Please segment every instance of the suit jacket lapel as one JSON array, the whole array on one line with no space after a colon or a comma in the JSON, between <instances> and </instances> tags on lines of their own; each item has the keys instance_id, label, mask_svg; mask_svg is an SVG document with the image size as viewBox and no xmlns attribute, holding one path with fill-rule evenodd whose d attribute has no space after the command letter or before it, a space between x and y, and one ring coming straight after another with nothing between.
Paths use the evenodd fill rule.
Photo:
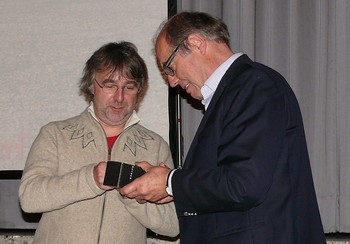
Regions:
<instances>
[{"instance_id":1,"label":"suit jacket lapel","mask_svg":"<svg viewBox=\"0 0 350 244\"><path fill-rule=\"evenodd\" d=\"M215 92L208 108L205 112L190 147L184 163L184 168L190 164L192 153L198 142L198 136L205 127L207 119L215 108L218 101L228 84L228 82L234 82L237 76L243 73L246 69L250 67L250 63L252 62L247 55L243 54L243 55L237 58L231 65L221 80Z\"/></svg>"}]
</instances>

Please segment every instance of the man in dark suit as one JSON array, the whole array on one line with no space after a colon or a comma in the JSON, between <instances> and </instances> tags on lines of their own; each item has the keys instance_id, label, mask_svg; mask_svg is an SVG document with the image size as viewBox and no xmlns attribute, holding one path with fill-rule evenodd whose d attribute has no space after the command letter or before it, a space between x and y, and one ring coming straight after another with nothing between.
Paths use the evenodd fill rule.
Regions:
<instances>
[{"instance_id":1,"label":"man in dark suit","mask_svg":"<svg viewBox=\"0 0 350 244\"><path fill-rule=\"evenodd\" d=\"M243 53L234 53L229 46L229 34L226 26L222 21L204 13L192 12L183 12L174 16L163 25L157 37L155 49L157 59L167 77L171 87L180 86L193 97L202 101L205 107L205 113L188 153L183 168L172 171L165 167L152 167L146 162L137 163L148 172L130 184L119 190L124 197L135 198L141 203L147 201L162 203L174 200L180 224L180 242L189 244L220 243L247 244L251 243L276 244L296 243L313 244L326 243L315 193L301 114L295 95L286 81L280 74L268 67L252 61Z\"/></svg>"}]
</instances>

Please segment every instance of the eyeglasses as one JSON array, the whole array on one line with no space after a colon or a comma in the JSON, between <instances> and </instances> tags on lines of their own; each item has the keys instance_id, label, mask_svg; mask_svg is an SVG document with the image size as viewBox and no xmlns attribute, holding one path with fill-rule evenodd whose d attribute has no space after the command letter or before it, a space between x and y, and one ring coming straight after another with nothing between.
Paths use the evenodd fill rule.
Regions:
<instances>
[{"instance_id":1,"label":"eyeglasses","mask_svg":"<svg viewBox=\"0 0 350 244\"><path fill-rule=\"evenodd\" d=\"M119 86L114 82L111 81L111 82L108 81L103 83L103 85L101 85L95 78L94 80L103 91L104 93L109 94L114 94L117 90L121 89L123 92L124 93L130 95L135 95L139 91L138 87L134 81L131 82L133 83L127 83L127 84L123 86Z\"/></svg>"},{"instance_id":2,"label":"eyeglasses","mask_svg":"<svg viewBox=\"0 0 350 244\"><path fill-rule=\"evenodd\" d=\"M173 76L175 75L175 73L174 69L169 66L175 57L178 52L180 47L183 42L181 42L181 43L177 45L177 46L172 53L170 57L169 57L165 63L163 63L163 70L166 75Z\"/></svg>"}]
</instances>

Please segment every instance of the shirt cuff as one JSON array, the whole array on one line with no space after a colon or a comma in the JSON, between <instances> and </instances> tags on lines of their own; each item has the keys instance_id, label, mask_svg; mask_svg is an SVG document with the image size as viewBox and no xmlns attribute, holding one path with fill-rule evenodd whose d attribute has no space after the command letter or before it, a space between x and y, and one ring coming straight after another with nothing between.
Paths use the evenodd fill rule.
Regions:
<instances>
[{"instance_id":1,"label":"shirt cuff","mask_svg":"<svg viewBox=\"0 0 350 244\"><path fill-rule=\"evenodd\" d=\"M172 185L172 177L174 173L177 170L175 169L174 169L170 171L167 178L167 182L166 191L168 194L168 195L173 196Z\"/></svg>"}]
</instances>

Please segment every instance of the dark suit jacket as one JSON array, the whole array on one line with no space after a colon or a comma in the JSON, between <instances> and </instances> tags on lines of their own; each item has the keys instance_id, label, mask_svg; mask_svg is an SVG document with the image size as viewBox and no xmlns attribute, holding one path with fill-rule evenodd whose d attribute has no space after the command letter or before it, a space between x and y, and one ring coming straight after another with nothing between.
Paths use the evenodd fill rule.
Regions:
<instances>
[{"instance_id":1,"label":"dark suit jacket","mask_svg":"<svg viewBox=\"0 0 350 244\"><path fill-rule=\"evenodd\" d=\"M182 244L228 243L237 244L257 243L262 244L277 244L296 243L315 244L326 243L315 194L301 114L298 103L294 94L284 78L275 71L261 64L251 61L246 55L242 55L230 67L220 82L208 108L204 115L188 153L182 170L175 171L172 180L174 199L180 223L180 240Z\"/></svg>"}]
</instances>

